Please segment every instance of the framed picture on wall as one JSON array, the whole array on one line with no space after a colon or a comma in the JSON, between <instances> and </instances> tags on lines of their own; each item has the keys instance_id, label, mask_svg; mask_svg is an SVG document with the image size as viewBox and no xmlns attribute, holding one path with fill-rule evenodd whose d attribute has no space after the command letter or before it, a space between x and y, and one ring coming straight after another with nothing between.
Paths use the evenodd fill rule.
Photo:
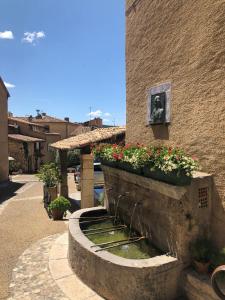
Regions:
<instances>
[{"instance_id":1,"label":"framed picture on wall","mask_svg":"<svg viewBox=\"0 0 225 300\"><path fill-rule=\"evenodd\" d=\"M171 83L165 83L160 85L150 88L148 95L147 119L148 125L155 125L166 124L170 123L170 117L171 95Z\"/></svg>"}]
</instances>

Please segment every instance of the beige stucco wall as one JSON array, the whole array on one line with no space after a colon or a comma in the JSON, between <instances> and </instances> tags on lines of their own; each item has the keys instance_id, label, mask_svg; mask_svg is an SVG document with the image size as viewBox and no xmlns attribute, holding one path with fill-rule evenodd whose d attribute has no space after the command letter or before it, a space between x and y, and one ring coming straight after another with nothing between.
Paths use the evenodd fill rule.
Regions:
<instances>
[{"instance_id":1,"label":"beige stucco wall","mask_svg":"<svg viewBox=\"0 0 225 300\"><path fill-rule=\"evenodd\" d=\"M4 87L2 82L0 82L0 182L8 180L8 98L7 93Z\"/></svg>"},{"instance_id":2,"label":"beige stucco wall","mask_svg":"<svg viewBox=\"0 0 225 300\"><path fill-rule=\"evenodd\" d=\"M126 134L127 142L131 142L167 144L182 147L191 155L196 155L199 159L203 170L215 174L215 191L213 199L213 237L219 246L225 246L225 155L225 53L225 0L188 0L184 1L170 0L136 1L137 5L127 13L126 56L127 78L127 130ZM168 81L172 82L171 124L167 127L163 125L147 126L146 120L147 112L147 94L149 88ZM135 1L127 1L127 11L130 6Z\"/></svg>"},{"instance_id":3,"label":"beige stucco wall","mask_svg":"<svg viewBox=\"0 0 225 300\"><path fill-rule=\"evenodd\" d=\"M42 153L45 155L42 157L42 161L45 163L50 162L55 160L55 153L53 149L49 147L52 143L56 142L61 139L59 134L54 134L48 133L44 135L46 136L45 137L46 143L45 142L42 148Z\"/></svg>"},{"instance_id":4,"label":"beige stucco wall","mask_svg":"<svg viewBox=\"0 0 225 300\"><path fill-rule=\"evenodd\" d=\"M74 124L67 122L41 122L42 125L48 125L49 127L49 131L52 133L58 133L60 134L62 139L64 139L70 136L71 136L71 134L79 125Z\"/></svg>"}]
</instances>

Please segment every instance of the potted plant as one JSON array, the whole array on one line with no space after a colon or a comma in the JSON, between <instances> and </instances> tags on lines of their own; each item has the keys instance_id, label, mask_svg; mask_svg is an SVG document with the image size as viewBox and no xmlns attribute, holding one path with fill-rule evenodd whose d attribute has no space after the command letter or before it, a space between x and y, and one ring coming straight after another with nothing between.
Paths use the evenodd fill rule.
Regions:
<instances>
[{"instance_id":1,"label":"potted plant","mask_svg":"<svg viewBox=\"0 0 225 300\"><path fill-rule=\"evenodd\" d=\"M198 273L202 273L204 274L208 273L209 266L211 262L212 254L213 253L211 241L205 238L200 238L191 243L190 246L190 250L194 265L195 268Z\"/></svg>"},{"instance_id":2,"label":"potted plant","mask_svg":"<svg viewBox=\"0 0 225 300\"><path fill-rule=\"evenodd\" d=\"M217 251L214 253L213 253L211 261L211 269L214 270L218 267L222 265L225 265L225 248L220 249L222 250Z\"/></svg>"},{"instance_id":3,"label":"potted plant","mask_svg":"<svg viewBox=\"0 0 225 300\"><path fill-rule=\"evenodd\" d=\"M52 201L51 202L48 207L49 211L50 211L54 220L62 220L64 215L66 212L71 206L70 201L63 197L64 196L59 196L59 197Z\"/></svg>"},{"instance_id":4,"label":"potted plant","mask_svg":"<svg viewBox=\"0 0 225 300\"><path fill-rule=\"evenodd\" d=\"M48 204L49 203L54 199L57 197L57 186L60 180L60 177L59 170L56 164L54 163L49 163L42 165L39 171L38 172L37 176L44 184L44 188L43 186L44 192L44 202Z\"/></svg>"}]
</instances>

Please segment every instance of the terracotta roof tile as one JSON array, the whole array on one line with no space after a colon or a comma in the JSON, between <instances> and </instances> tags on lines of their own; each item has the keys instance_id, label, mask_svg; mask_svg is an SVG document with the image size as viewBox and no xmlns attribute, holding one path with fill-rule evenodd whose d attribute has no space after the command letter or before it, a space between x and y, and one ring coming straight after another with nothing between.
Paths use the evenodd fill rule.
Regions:
<instances>
[{"instance_id":1,"label":"terracotta roof tile","mask_svg":"<svg viewBox=\"0 0 225 300\"><path fill-rule=\"evenodd\" d=\"M61 140L55 143L51 144L51 147L58 149L64 150L68 150L78 148L82 148L90 144L100 142L125 133L126 130L125 127L112 127L108 128L103 128L95 129L95 130L80 134L76 136Z\"/></svg>"},{"instance_id":2,"label":"terracotta roof tile","mask_svg":"<svg viewBox=\"0 0 225 300\"><path fill-rule=\"evenodd\" d=\"M45 140L29 136L18 134L8 134L8 138L11 139L23 142L44 142Z\"/></svg>"},{"instance_id":3,"label":"terracotta roof tile","mask_svg":"<svg viewBox=\"0 0 225 300\"><path fill-rule=\"evenodd\" d=\"M37 124L34 122L29 122L26 118L20 117L8 117L9 122L10 121L14 121L19 123L19 122L24 124L28 124L41 127L44 128L45 126L46 125Z\"/></svg>"}]
</instances>

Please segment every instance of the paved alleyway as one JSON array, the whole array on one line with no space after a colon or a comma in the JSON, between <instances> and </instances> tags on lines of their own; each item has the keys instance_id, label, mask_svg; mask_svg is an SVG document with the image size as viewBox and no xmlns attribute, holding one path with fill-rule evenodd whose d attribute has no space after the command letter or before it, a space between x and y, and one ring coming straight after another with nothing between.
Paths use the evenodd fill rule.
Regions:
<instances>
[{"instance_id":1,"label":"paved alleyway","mask_svg":"<svg viewBox=\"0 0 225 300\"><path fill-rule=\"evenodd\" d=\"M42 184L38 181L34 175L19 175L14 177L8 188L0 187L0 299L7 299L9 296L9 285L11 278L12 271L16 264L19 256L33 243L45 237L59 233L63 233L66 229L65 223L60 221L54 222L49 218L43 206L42 199Z\"/></svg>"}]
</instances>

